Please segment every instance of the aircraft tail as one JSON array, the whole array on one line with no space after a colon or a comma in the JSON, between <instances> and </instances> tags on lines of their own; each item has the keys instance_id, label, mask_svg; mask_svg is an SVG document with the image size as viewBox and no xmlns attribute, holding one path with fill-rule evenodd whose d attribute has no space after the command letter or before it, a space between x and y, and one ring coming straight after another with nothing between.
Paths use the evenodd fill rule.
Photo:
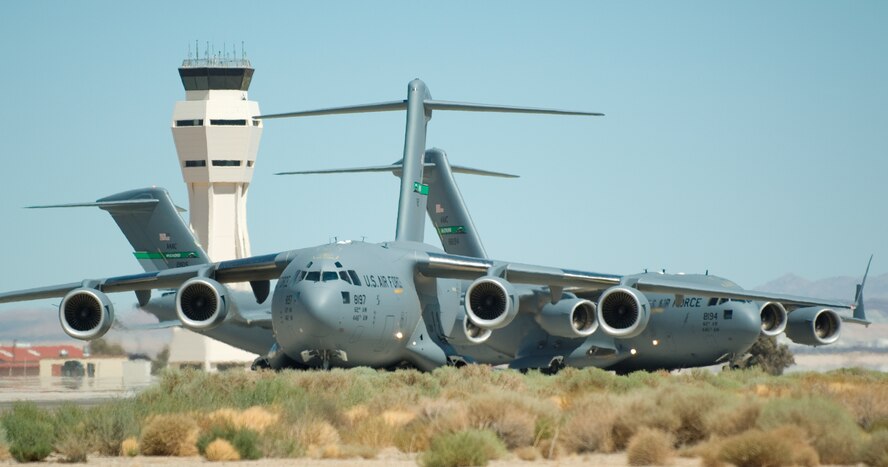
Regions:
<instances>
[{"instance_id":1,"label":"aircraft tail","mask_svg":"<svg viewBox=\"0 0 888 467\"><path fill-rule=\"evenodd\" d=\"M853 308L853 318L847 321L868 325L872 322L867 320L865 312L864 301L864 295L863 293L867 276L869 271L873 256L871 255L864 275L860 284L857 285L856 290Z\"/></svg>"},{"instance_id":2,"label":"aircraft tail","mask_svg":"<svg viewBox=\"0 0 888 467\"><path fill-rule=\"evenodd\" d=\"M112 217L134 249L134 255L146 272L150 272L185 266L208 264L210 260L179 213L180 209L175 206L166 190L162 188L146 188L123 192L100 199L95 202L37 206L30 206L30 209L82 207L97 207L108 212Z\"/></svg>"}]
</instances>

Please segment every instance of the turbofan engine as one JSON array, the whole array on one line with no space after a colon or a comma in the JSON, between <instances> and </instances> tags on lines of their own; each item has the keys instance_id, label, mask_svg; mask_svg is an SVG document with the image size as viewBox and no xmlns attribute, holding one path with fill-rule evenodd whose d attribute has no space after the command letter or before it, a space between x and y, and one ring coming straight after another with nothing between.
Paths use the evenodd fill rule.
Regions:
<instances>
[{"instance_id":1,"label":"turbofan engine","mask_svg":"<svg viewBox=\"0 0 888 467\"><path fill-rule=\"evenodd\" d=\"M788 321L785 332L787 337L795 343L814 346L832 344L839 338L842 320L836 312L828 308L811 307L798 309L789 314Z\"/></svg>"},{"instance_id":2,"label":"turbofan engine","mask_svg":"<svg viewBox=\"0 0 888 467\"><path fill-rule=\"evenodd\" d=\"M92 340L103 336L111 328L114 318L113 305L105 294L97 290L89 288L78 288L65 295L60 305L59 310L60 323L65 333L74 338L84 340Z\"/></svg>"},{"instance_id":3,"label":"turbofan engine","mask_svg":"<svg viewBox=\"0 0 888 467\"><path fill-rule=\"evenodd\" d=\"M787 313L783 305L777 302L767 302L760 308L761 324L762 334L766 336L771 337L778 335L786 329L787 323Z\"/></svg>"},{"instance_id":4,"label":"turbofan engine","mask_svg":"<svg viewBox=\"0 0 888 467\"><path fill-rule=\"evenodd\" d=\"M492 334L492 330L479 327L479 326L472 322L470 318L464 313L460 313L455 322L453 330L448 338L453 343L459 345L475 345L484 343Z\"/></svg>"},{"instance_id":5,"label":"turbofan engine","mask_svg":"<svg viewBox=\"0 0 888 467\"><path fill-rule=\"evenodd\" d=\"M519 307L519 301L512 285L503 278L488 276L477 279L468 287L465 297L465 310L470 320L479 327L486 329L499 329L509 324L516 317Z\"/></svg>"},{"instance_id":6,"label":"turbofan engine","mask_svg":"<svg viewBox=\"0 0 888 467\"><path fill-rule=\"evenodd\" d=\"M176 295L176 312L178 318L186 328L194 330L207 330L215 328L225 320L229 310L227 295L227 289L221 284L211 279L198 277L190 279L181 285Z\"/></svg>"},{"instance_id":7,"label":"turbofan engine","mask_svg":"<svg viewBox=\"0 0 888 467\"><path fill-rule=\"evenodd\" d=\"M603 330L611 336L619 338L630 338L639 335L646 327L650 317L650 309L649 302L644 294L633 288L625 286L616 286L608 289L602 294L598 302L598 320Z\"/></svg>"},{"instance_id":8,"label":"turbofan engine","mask_svg":"<svg viewBox=\"0 0 888 467\"><path fill-rule=\"evenodd\" d=\"M535 317L536 322L548 333L555 336L569 338L586 337L592 334L598 329L599 325L596 314L596 307L594 303L588 300L575 298L561 300L555 304L547 303Z\"/></svg>"}]
</instances>

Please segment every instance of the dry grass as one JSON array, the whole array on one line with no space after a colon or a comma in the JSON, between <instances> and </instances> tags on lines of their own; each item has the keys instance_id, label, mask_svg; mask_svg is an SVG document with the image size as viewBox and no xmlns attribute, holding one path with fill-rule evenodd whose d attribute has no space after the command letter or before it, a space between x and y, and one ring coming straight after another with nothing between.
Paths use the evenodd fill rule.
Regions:
<instances>
[{"instance_id":1,"label":"dry grass","mask_svg":"<svg viewBox=\"0 0 888 467\"><path fill-rule=\"evenodd\" d=\"M584 398L574 400L571 406L565 407L566 413L572 414L561 429L560 433L565 448L568 452L577 453L597 452L608 453L614 451L613 431L618 412L613 405L614 401L606 395L596 393Z\"/></svg>"},{"instance_id":2,"label":"dry grass","mask_svg":"<svg viewBox=\"0 0 888 467\"><path fill-rule=\"evenodd\" d=\"M822 463L844 465L857 463L859 452L865 433L855 422L850 414L837 403L823 397L804 397L796 399L775 399L768 402L763 408L758 424L764 431L787 425L797 427L805 434L805 438L810 440L810 444L817 452Z\"/></svg>"},{"instance_id":3,"label":"dry grass","mask_svg":"<svg viewBox=\"0 0 888 467\"><path fill-rule=\"evenodd\" d=\"M241 459L240 455L236 449L227 440L221 439L216 439L206 446L205 457L208 461L214 462L225 461L237 461Z\"/></svg>"},{"instance_id":4,"label":"dry grass","mask_svg":"<svg viewBox=\"0 0 888 467\"><path fill-rule=\"evenodd\" d=\"M673 448L674 439L671 435L660 430L647 428L643 428L636 433L629 441L627 449L627 460L629 464L634 466L651 465L667 465L675 455Z\"/></svg>"},{"instance_id":5,"label":"dry grass","mask_svg":"<svg viewBox=\"0 0 888 467\"><path fill-rule=\"evenodd\" d=\"M888 430L881 430L871 435L869 439L864 444L860 452L860 460L867 465L875 467L888 467Z\"/></svg>"},{"instance_id":6,"label":"dry grass","mask_svg":"<svg viewBox=\"0 0 888 467\"><path fill-rule=\"evenodd\" d=\"M786 426L767 432L752 430L727 438L716 444L716 458L720 461L732 464L738 467L761 467L802 466L811 467L819 465L819 459L817 453L805 440L805 433L796 427ZM704 464L713 465L710 456L704 456Z\"/></svg>"},{"instance_id":7,"label":"dry grass","mask_svg":"<svg viewBox=\"0 0 888 467\"><path fill-rule=\"evenodd\" d=\"M326 421L320 420L315 420L307 423L296 428L296 436L299 443L306 448L306 451L310 457L321 458L338 458L338 447L341 442L339 433L333 425Z\"/></svg>"},{"instance_id":8,"label":"dry grass","mask_svg":"<svg viewBox=\"0 0 888 467\"><path fill-rule=\"evenodd\" d=\"M169 414L165 415L156 415L147 419L139 443L142 455L151 456L173 456L186 457L198 455L197 443L199 430L193 418L183 414Z\"/></svg>"},{"instance_id":9,"label":"dry grass","mask_svg":"<svg viewBox=\"0 0 888 467\"><path fill-rule=\"evenodd\" d=\"M139 446L139 441L134 437L125 439L121 444L120 451L120 456L129 457L133 457L138 456L140 451Z\"/></svg>"}]
</instances>

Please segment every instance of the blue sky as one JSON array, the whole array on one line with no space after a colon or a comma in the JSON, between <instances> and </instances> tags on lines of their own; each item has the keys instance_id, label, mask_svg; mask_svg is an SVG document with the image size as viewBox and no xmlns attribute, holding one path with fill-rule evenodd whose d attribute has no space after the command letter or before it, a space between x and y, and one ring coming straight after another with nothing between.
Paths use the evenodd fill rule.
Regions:
<instances>
[{"instance_id":1,"label":"blue sky","mask_svg":"<svg viewBox=\"0 0 888 467\"><path fill-rule=\"evenodd\" d=\"M419 76L437 99L601 111L605 118L589 118L437 112L430 125L428 145L444 148L453 163L521 174L517 181L460 176L458 180L489 254L497 259L614 273L666 268L667 272L712 272L751 288L789 272L811 279L861 274L870 253L876 254L872 274L888 273L888 3L803 1L767 2L172 2L17 2L0 3L0 87L5 95L0 110L0 150L4 181L0 186L3 254L0 289L8 290L139 271L131 250L109 216L96 210L27 211L25 205L92 200L127 189L153 185L166 187L181 206L188 203L169 127L174 104L185 96L176 70L196 40L219 49L243 42L256 71L249 94L265 113L403 99L408 81ZM305 177L274 177L278 171L380 164L398 160L403 148L404 114L388 113L267 121L249 199L249 228L255 254L326 243L334 237L381 241L393 238L398 188L394 177L378 174ZM426 240L437 245L437 238L427 229Z\"/></svg>"}]
</instances>

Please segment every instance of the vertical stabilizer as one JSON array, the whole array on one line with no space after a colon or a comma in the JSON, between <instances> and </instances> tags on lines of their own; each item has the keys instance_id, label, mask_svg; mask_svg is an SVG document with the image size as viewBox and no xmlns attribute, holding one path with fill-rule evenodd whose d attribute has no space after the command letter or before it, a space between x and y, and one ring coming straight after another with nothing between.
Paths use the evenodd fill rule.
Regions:
<instances>
[{"instance_id":1,"label":"vertical stabilizer","mask_svg":"<svg viewBox=\"0 0 888 467\"><path fill-rule=\"evenodd\" d=\"M869 271L873 256L871 255L864 275L860 284L858 284L856 290L853 317L856 320L865 322L867 321L864 304L864 297L863 293L867 276Z\"/></svg>"},{"instance_id":2,"label":"vertical stabilizer","mask_svg":"<svg viewBox=\"0 0 888 467\"><path fill-rule=\"evenodd\" d=\"M427 124L431 117L431 111L425 108L424 102L432 98L425 84L420 79L415 79L408 84L407 112L400 196L395 240L400 241L424 242L425 215L429 188L423 182L423 164L426 138Z\"/></svg>"},{"instance_id":3,"label":"vertical stabilizer","mask_svg":"<svg viewBox=\"0 0 888 467\"><path fill-rule=\"evenodd\" d=\"M483 258L488 257L455 180L446 153L442 150L433 148L426 151L425 155L426 161L432 163L435 167L426 172L426 180L430 188L429 193L427 211L445 251L450 254Z\"/></svg>"}]
</instances>

